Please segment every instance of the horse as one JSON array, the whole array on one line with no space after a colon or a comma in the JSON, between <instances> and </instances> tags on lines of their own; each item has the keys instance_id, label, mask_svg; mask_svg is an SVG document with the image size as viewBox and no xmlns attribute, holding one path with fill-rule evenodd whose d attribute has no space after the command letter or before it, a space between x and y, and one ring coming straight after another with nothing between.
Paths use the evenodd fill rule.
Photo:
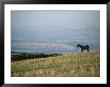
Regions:
<instances>
[{"instance_id":1,"label":"horse","mask_svg":"<svg viewBox=\"0 0 110 87\"><path fill-rule=\"evenodd\" d=\"M81 45L79 44L78 43L77 48L80 47L82 52L84 51L82 50L87 50L89 53L89 46L87 45L83 46L85 45Z\"/></svg>"}]
</instances>

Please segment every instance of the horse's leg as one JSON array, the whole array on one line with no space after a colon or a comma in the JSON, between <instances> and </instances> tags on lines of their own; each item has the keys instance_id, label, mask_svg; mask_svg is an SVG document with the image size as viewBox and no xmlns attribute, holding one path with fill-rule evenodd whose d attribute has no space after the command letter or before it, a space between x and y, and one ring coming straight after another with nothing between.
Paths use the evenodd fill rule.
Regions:
<instances>
[{"instance_id":1,"label":"horse's leg","mask_svg":"<svg viewBox=\"0 0 110 87\"><path fill-rule=\"evenodd\" d=\"M83 52L83 49L80 50Z\"/></svg>"},{"instance_id":2,"label":"horse's leg","mask_svg":"<svg viewBox=\"0 0 110 87\"><path fill-rule=\"evenodd\" d=\"M86 50L89 52L89 49Z\"/></svg>"}]
</instances>

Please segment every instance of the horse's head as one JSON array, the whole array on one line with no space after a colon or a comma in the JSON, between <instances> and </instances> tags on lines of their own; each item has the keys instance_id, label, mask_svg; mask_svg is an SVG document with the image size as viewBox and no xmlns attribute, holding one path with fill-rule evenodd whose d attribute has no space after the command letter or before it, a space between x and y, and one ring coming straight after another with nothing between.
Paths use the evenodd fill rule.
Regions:
<instances>
[{"instance_id":1,"label":"horse's head","mask_svg":"<svg viewBox=\"0 0 110 87\"><path fill-rule=\"evenodd\" d=\"M77 49L80 45L79 43L77 46Z\"/></svg>"}]
</instances>

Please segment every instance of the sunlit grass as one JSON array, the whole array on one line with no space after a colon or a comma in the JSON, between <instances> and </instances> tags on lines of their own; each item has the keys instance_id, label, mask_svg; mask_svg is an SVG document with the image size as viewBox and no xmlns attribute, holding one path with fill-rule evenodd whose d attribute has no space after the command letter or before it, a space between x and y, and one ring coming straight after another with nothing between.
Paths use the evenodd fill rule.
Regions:
<instances>
[{"instance_id":1,"label":"sunlit grass","mask_svg":"<svg viewBox=\"0 0 110 87\"><path fill-rule=\"evenodd\" d=\"M100 75L100 54L97 50L96 52L89 52L73 54L64 55L55 57L42 58L32 59L25 60L13 62L11 64L11 76L16 77L42 77L40 76L47 77L57 76L61 77L61 76L65 77L69 76L74 77L99 77Z\"/></svg>"}]
</instances>

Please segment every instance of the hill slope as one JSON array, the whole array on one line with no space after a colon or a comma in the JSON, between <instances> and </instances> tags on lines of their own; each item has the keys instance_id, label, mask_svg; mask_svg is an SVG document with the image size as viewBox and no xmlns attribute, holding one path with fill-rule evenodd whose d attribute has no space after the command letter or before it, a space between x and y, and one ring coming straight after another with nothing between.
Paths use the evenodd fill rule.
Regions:
<instances>
[{"instance_id":1,"label":"hill slope","mask_svg":"<svg viewBox=\"0 0 110 87\"><path fill-rule=\"evenodd\" d=\"M50 77L55 76L56 78L56 76L60 77L61 76L66 77L66 76L70 77L68 76L75 77L96 77L100 76L100 54L97 50L96 52L89 52L73 54L61 55L63 56L49 57L45 58L31 59L25 60L13 62L11 64L11 76L14 77Z\"/></svg>"}]
</instances>

